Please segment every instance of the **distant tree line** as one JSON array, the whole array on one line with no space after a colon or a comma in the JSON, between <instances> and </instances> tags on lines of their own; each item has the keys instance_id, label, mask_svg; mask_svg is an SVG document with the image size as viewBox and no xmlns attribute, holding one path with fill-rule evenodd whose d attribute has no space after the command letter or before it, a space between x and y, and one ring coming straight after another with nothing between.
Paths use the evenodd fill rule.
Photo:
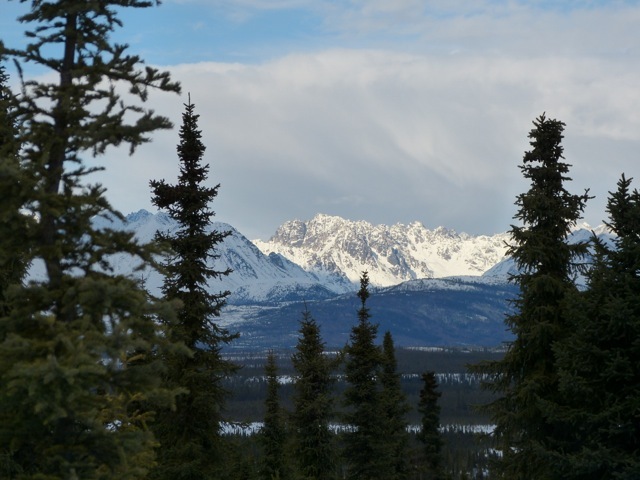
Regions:
<instances>
[{"instance_id":1,"label":"distant tree line","mask_svg":"<svg viewBox=\"0 0 640 480\"><path fill-rule=\"evenodd\" d=\"M412 451L406 421L408 406L400 381L391 332L385 332L381 346L366 303L370 293L366 271L360 279L358 320L339 359L347 386L339 398L332 393L336 361L325 354L319 327L308 310L302 313L299 341L291 360L296 371L292 410L285 413L279 401L276 363L268 356L264 425L250 456L220 430L228 394L223 381L239 368L220 353L238 335L221 327L218 319L229 292L209 293L213 281L232 272L209 267L228 232L211 230L211 204L220 186L206 187L210 166L201 164L205 149L191 98L185 106L177 151L180 168L177 184L151 180L152 202L178 222L177 232L159 232L153 242L141 245L130 232L95 227L94 218L123 219L106 199L104 187L87 179L100 168L89 166L87 157L98 157L111 147L128 145L132 154L155 130L171 128L171 122L145 106L150 89L179 93L181 86L110 39L121 7L144 8L154 3L146 0L126 0L33 2L20 21L31 25L25 49L10 49L0 42L0 63L12 58L20 74L20 93L10 90L5 68L0 67L0 477L28 480L143 479L391 479L463 477L473 472L444 472L438 386L433 372L425 372L419 400L421 448ZM589 201L588 191L576 196L565 189L569 167L563 160L563 123L542 115L535 120L521 169L531 188L519 196L509 252L519 270L512 279L521 289L506 323L515 336L503 359L473 366L474 371L488 375L487 387L496 399L484 407L495 423L495 463L488 469L473 473L475 478L530 479L638 479L640 474L640 196L623 174L607 202L608 226L616 236L612 245L598 240L571 244L566 239ZM115 274L111 258L126 254L137 269L154 268L164 274L161 299L151 295L140 278ZM22 79L23 62L49 68L55 75L38 80ZM336 434L330 422L338 399L341 403L343 433ZM43 268L43 278L27 278L32 264ZM585 289L577 286L578 273L588 279Z\"/></svg>"},{"instance_id":2,"label":"distant tree line","mask_svg":"<svg viewBox=\"0 0 640 480\"><path fill-rule=\"evenodd\" d=\"M265 369L268 385L263 429L260 433L263 455L257 479L336 479L340 478L367 479L405 479L414 478L437 479L445 478L441 455L442 440L439 429L440 425L437 384L434 372L428 372L423 375L424 386L420 394L420 407L424 435L418 435L424 448L409 450L410 437L406 417L409 407L401 387L392 336L389 332L385 333L382 345L376 345L377 325L372 323L366 303L369 296L369 281L367 273L363 272L358 293L361 304L358 314L358 323L352 327L350 340L339 357L333 358L326 355L318 324L308 310L304 310L300 324L300 336L292 361L295 371L293 410L286 415L279 403L276 365L273 354L269 355ZM341 365L347 387L341 395L344 409L338 418L339 431L330 424L335 417L333 409L335 393L331 391L335 379L331 374Z\"/></svg>"}]
</instances>

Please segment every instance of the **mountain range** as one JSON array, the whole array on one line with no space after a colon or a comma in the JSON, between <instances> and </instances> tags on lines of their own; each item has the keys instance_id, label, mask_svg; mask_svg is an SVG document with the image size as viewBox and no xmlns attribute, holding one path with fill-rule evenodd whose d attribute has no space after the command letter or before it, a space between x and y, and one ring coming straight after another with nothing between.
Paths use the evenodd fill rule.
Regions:
<instances>
[{"instance_id":1,"label":"mountain range","mask_svg":"<svg viewBox=\"0 0 640 480\"><path fill-rule=\"evenodd\" d=\"M349 221L340 217L319 214L309 221L294 220L284 223L268 241L254 240L254 244L265 254L277 253L281 255L322 279L342 276L352 283L357 283L362 272L367 271L372 284L379 286L392 286L408 280L466 275L481 275L503 259L508 238L506 233L489 236L472 236L441 227L430 230L420 223L385 225L373 225L364 221Z\"/></svg>"},{"instance_id":2,"label":"mountain range","mask_svg":"<svg viewBox=\"0 0 640 480\"><path fill-rule=\"evenodd\" d=\"M232 269L231 275L213 281L207 288L216 292L228 290L232 293L217 323L241 335L229 348L249 350L294 347L302 311L308 309L321 326L323 338L328 346L337 347L346 344L359 304L355 295L362 271L367 271L371 282L371 296L367 305L381 332L391 330L397 346L496 346L512 338L504 325L504 317L510 310L510 302L517 294L517 288L508 282L508 276L516 270L511 259L505 257L508 234L502 233L491 236L473 236L440 227L430 231L419 222L387 226L320 214L308 221L295 220L284 223L268 241L251 241L230 225L216 222L210 228L231 233L218 248L219 258L211 265L218 270ZM96 228L130 229L141 243L151 241L156 231L174 232L179 225L166 214L140 210L121 220L95 219ZM163 279L157 271L146 269L135 273L143 279L151 293L159 294ZM132 259L123 255L110 258L115 273L134 274ZM580 228L572 236L581 240L591 235L590 228ZM37 278L39 268L35 265L30 275ZM595 233L606 234L601 228Z\"/></svg>"}]
</instances>

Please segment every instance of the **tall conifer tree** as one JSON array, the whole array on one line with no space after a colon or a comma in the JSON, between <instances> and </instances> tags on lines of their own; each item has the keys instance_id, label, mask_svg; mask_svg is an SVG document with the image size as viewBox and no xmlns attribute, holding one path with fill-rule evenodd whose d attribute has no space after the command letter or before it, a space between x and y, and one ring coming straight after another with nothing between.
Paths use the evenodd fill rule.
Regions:
<instances>
[{"instance_id":1,"label":"tall conifer tree","mask_svg":"<svg viewBox=\"0 0 640 480\"><path fill-rule=\"evenodd\" d=\"M352 329L349 342L345 349L345 377L347 385L344 392L344 403L347 410L345 414L345 423L353 430L345 433L345 457L348 467L348 478L359 479L387 479L391 473L392 467L385 443L385 413L383 409L379 380L382 357L381 350L375 343L378 326L370 322L370 314L366 302L369 296L369 279L366 271L361 276L358 294L361 304L358 314L358 322Z\"/></svg>"},{"instance_id":2,"label":"tall conifer tree","mask_svg":"<svg viewBox=\"0 0 640 480\"><path fill-rule=\"evenodd\" d=\"M440 410L439 399L442 393L438 391L438 384L436 378L435 372L430 371L422 374L423 386L419 393L419 398L418 411L421 415L421 427L418 434L418 438L422 445L420 460L420 468L424 476L425 480L440 480L445 478L442 462L442 455L441 451L443 445L442 436L440 432Z\"/></svg>"},{"instance_id":3,"label":"tall conifer tree","mask_svg":"<svg viewBox=\"0 0 640 480\"><path fill-rule=\"evenodd\" d=\"M394 342L391 334L388 330L383 337L382 366L380 378L382 401L382 410L385 415L384 419L385 423L384 428L385 432L383 437L391 464L392 472L388 479L402 479L407 477L408 473L407 450L409 437L408 436L406 415L410 409L401 385L401 377L397 370L397 363Z\"/></svg>"},{"instance_id":4,"label":"tall conifer tree","mask_svg":"<svg viewBox=\"0 0 640 480\"><path fill-rule=\"evenodd\" d=\"M294 451L301 478L309 480L329 480L335 477L336 461L333 443L333 435L329 428L333 405L332 388L334 381L331 375L334 362L324 354L324 343L321 337L319 326L309 311L305 309L300 325L300 336L291 360L297 375L294 390L292 421L294 440Z\"/></svg>"},{"instance_id":5,"label":"tall conifer tree","mask_svg":"<svg viewBox=\"0 0 640 480\"><path fill-rule=\"evenodd\" d=\"M565 479L625 479L640 478L640 280L640 192L630 189L631 180L622 175L616 191L610 194L607 207L609 218L607 225L615 235L612 246L595 238L595 267L588 273L588 289L576 295L572 304L572 334L557 347L560 370L559 390L567 399L567 404L555 412L572 430L576 442L563 452L564 467L561 473Z\"/></svg>"},{"instance_id":6,"label":"tall conifer tree","mask_svg":"<svg viewBox=\"0 0 640 480\"><path fill-rule=\"evenodd\" d=\"M286 454L287 433L283 410L280 405L279 394L279 385L277 377L277 367L274 353L270 351L265 368L267 383L267 395L265 401L265 410L264 425L259 434L263 449L262 465L260 473L261 478L265 480L285 480L289 478L288 460Z\"/></svg>"},{"instance_id":7,"label":"tall conifer tree","mask_svg":"<svg viewBox=\"0 0 640 480\"><path fill-rule=\"evenodd\" d=\"M552 406L562 404L563 400L558 391L558 369L554 346L566 338L570 328L567 317L566 299L577 290L574 283L575 265L586 252L586 243L568 244L567 239L571 229L581 216L588 196L571 194L564 188L570 166L564 162L562 142L564 123L548 118L543 114L533 122L534 126L529 135L532 149L524 154L521 170L524 177L530 181L530 189L517 197L518 210L515 217L522 224L511 228L512 243L508 250L520 272L512 278L520 288L520 294L514 302L516 312L507 318L507 324L515 336L503 360L485 365L485 371L494 375L488 387L501 396L488 407L497 426L494 433L502 453L497 468L503 478L513 480L537 478L552 479L558 475L557 455L570 439L570 430L556 421L550 413Z\"/></svg>"},{"instance_id":8,"label":"tall conifer tree","mask_svg":"<svg viewBox=\"0 0 640 480\"><path fill-rule=\"evenodd\" d=\"M149 7L151 2L139 0L69 1L45 2L33 0L29 11L19 21L33 25L27 47L21 50L0 47L0 55L53 70L52 76L22 82L22 92L14 101L20 162L6 162L18 190L18 201L9 214L12 229L20 232L25 226L21 214L28 218L22 251L43 269L41 279L25 285L14 284L5 294L5 311L0 321L0 450L7 461L5 472L23 479L143 478L153 460L154 436L146 429L151 414L136 407L163 398L170 402L173 396L160 383L158 361L141 361L165 342L154 320L171 314L166 304L151 301L137 279L113 274L109 259L114 254L130 254L134 264L147 265L157 250L134 242L132 233L93 228L93 217L122 217L108 205L102 186L88 183L87 177L98 168L86 166L85 157L101 155L109 147L127 143L132 149L149 140L148 133L171 126L168 120L143 107L150 88L177 92L180 86L171 82L168 74L143 65L139 57L126 54L126 46L113 44L108 36L121 24L116 13L120 7ZM118 97L120 86L133 94L130 103ZM2 200L6 200L8 182L2 181ZM0 259L12 252L3 251Z\"/></svg>"},{"instance_id":9,"label":"tall conifer tree","mask_svg":"<svg viewBox=\"0 0 640 480\"><path fill-rule=\"evenodd\" d=\"M15 119L15 98L8 86L8 76L3 65L0 65L0 193L0 258L0 316L8 313L4 298L9 288L13 285L20 285L26 273L28 258L27 228L30 222L29 217L20 211L22 205L26 203L32 187L32 182L27 182L22 171L19 156L18 130Z\"/></svg>"},{"instance_id":10,"label":"tall conifer tree","mask_svg":"<svg viewBox=\"0 0 640 480\"><path fill-rule=\"evenodd\" d=\"M156 238L169 246L170 253L164 265L165 277L163 292L166 299L181 301L177 322L169 327L171 341L184 343L190 351L189 355L179 351L169 353L165 360L168 367L166 380L171 387L184 387L189 391L178 397L176 410L161 413L156 429L161 445L158 468L154 472L154 478L171 479L211 478L222 463L222 439L220 435L221 410L227 393L220 382L236 368L221 356L221 347L236 337L216 323L229 292L211 293L206 289L216 286L211 282L229 274L230 270L216 270L210 263L218 258L217 247L230 232L215 230L210 222L214 214L209 205L217 195L219 186L205 186L210 166L201 164L205 148L202 142L195 108L190 100L185 106L177 151L180 163L180 174L176 185L167 184L164 180L150 182L154 194L153 202L159 209L165 209L178 225L176 233L158 232Z\"/></svg>"}]
</instances>

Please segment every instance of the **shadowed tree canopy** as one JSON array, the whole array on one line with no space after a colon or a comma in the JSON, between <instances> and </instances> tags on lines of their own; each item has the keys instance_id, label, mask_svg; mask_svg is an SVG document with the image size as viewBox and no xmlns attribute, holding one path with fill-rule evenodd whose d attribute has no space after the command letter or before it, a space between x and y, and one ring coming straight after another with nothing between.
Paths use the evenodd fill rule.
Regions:
<instances>
[{"instance_id":1,"label":"shadowed tree canopy","mask_svg":"<svg viewBox=\"0 0 640 480\"><path fill-rule=\"evenodd\" d=\"M178 480L185 479L213 478L223 465L223 443L220 431L221 413L227 393L221 384L225 377L233 372L235 367L221 356L221 347L235 338L216 322L229 292L211 293L217 279L230 274L230 269L216 270L212 265L219 257L217 247L231 232L216 230L210 205L217 195L219 184L212 187L206 185L210 165L201 163L206 148L202 143L194 105L189 99L184 111L177 150L180 166L180 174L176 185L167 184L164 180L150 182L153 193L153 202L158 208L166 210L178 225L176 232L159 231L156 235L157 240L170 248L164 266L165 278L162 289L165 299L181 301L177 321L168 326L171 340L185 344L191 352L170 352L164 357L168 368L165 380L169 386L186 388L187 392L178 396L176 410L161 412L156 430L161 445L158 468L153 471L153 478Z\"/></svg>"},{"instance_id":2,"label":"shadowed tree canopy","mask_svg":"<svg viewBox=\"0 0 640 480\"><path fill-rule=\"evenodd\" d=\"M27 203L32 184L22 177L18 138L19 134L15 116L15 98L8 86L8 76L3 65L0 65L0 190L2 194L0 198L0 268L0 315L9 314L5 302L5 296L11 285L20 285L26 274L28 258L27 228L32 220L20 210L23 204Z\"/></svg>"},{"instance_id":3,"label":"shadowed tree canopy","mask_svg":"<svg viewBox=\"0 0 640 480\"><path fill-rule=\"evenodd\" d=\"M513 302L516 312L507 318L506 323L515 336L503 360L485 365L480 370L493 376L487 387L501 396L488 407L496 424L495 435L502 453L497 469L504 479L557 478L560 469L556 461L558 454L571 443L571 428L556 421L551 413L552 405L562 405L563 400L558 391L558 369L554 346L568 335L570 328L566 310L566 301L576 290L574 279L577 264L588 248L585 243L568 244L567 237L581 215L588 197L586 192L581 195L570 194L563 185L571 179L567 176L570 166L564 162L562 142L565 124L559 121L547 118L544 114L533 122L534 127L529 134L531 149L525 153L520 168L525 179L530 181L530 189L516 198L518 210L514 218L521 222L511 227L512 242L507 252L514 260L519 271L512 279L520 288L519 297Z\"/></svg>"},{"instance_id":4,"label":"shadowed tree canopy","mask_svg":"<svg viewBox=\"0 0 640 480\"><path fill-rule=\"evenodd\" d=\"M292 363L297 375L293 400L295 410L291 414L294 439L294 451L300 473L303 479L335 479L336 459L333 442L333 433L328 429L333 407L332 388L335 380L330 376L336 362L324 355L324 344L321 337L319 326L309 311L305 309L300 322L300 335L295 352L292 356Z\"/></svg>"},{"instance_id":5,"label":"shadowed tree canopy","mask_svg":"<svg viewBox=\"0 0 640 480\"><path fill-rule=\"evenodd\" d=\"M418 438L422 445L421 453L420 457L421 461L420 467L425 475L425 478L432 480L440 480L445 478L442 462L442 451L443 442L440 430L440 410L439 400L442 394L438 390L438 385L435 372L430 371L422 374L423 386L419 393L419 398L418 411L421 415L421 428L418 434Z\"/></svg>"},{"instance_id":6,"label":"shadowed tree canopy","mask_svg":"<svg viewBox=\"0 0 640 480\"><path fill-rule=\"evenodd\" d=\"M556 347L560 368L559 389L567 399L567 404L554 411L560 420L571 426L576 438L577 448L565 450L563 476L567 479L630 479L640 477L640 325L640 193L631 189L631 180L622 175L617 190L611 193L607 205L609 220L606 224L615 236L611 245L594 238L595 259L593 268L588 274L588 289L576 294L571 303L572 333Z\"/></svg>"},{"instance_id":7,"label":"shadowed tree canopy","mask_svg":"<svg viewBox=\"0 0 640 480\"><path fill-rule=\"evenodd\" d=\"M263 450L262 464L260 471L260 477L265 480L287 480L290 476L286 452L287 432L284 413L280 405L279 394L279 387L277 375L277 367L274 352L269 352L265 369L267 381L267 395L265 401L265 411L264 424L259 434Z\"/></svg>"},{"instance_id":8,"label":"shadowed tree canopy","mask_svg":"<svg viewBox=\"0 0 640 480\"><path fill-rule=\"evenodd\" d=\"M22 50L0 45L0 56L15 60L21 76L24 62L47 68L52 74L33 80L21 79L21 92L9 97L11 120L17 127L14 146L2 145L2 181L3 230L17 233L21 246L0 242L0 262L13 255L25 264L32 262L40 274L26 285L15 281L23 275L18 267L12 284L7 285L0 327L0 462L0 471L23 479L40 478L143 478L152 464L155 441L148 427L153 413L140 408L140 404L171 403L174 393L160 385L160 362L148 360L150 352L163 349L167 342L155 319L170 319L173 312L167 303L152 301L137 278L112 274L111 259L114 254L129 256L133 265L148 266L158 250L150 245L139 245L128 232L94 228L93 217L123 218L111 208L100 185L89 183L90 174L99 168L87 166L86 158L103 154L108 147L129 144L131 151L148 140L154 130L171 127L170 121L143 106L149 90L180 91L168 74L143 65L141 58L127 54L127 46L114 44L109 36L120 24L117 13L121 7L148 7L151 2L127 0L31 2L29 12L18 20L28 26L28 45ZM125 101L117 92L130 91Z\"/></svg>"},{"instance_id":9,"label":"shadowed tree canopy","mask_svg":"<svg viewBox=\"0 0 640 480\"><path fill-rule=\"evenodd\" d=\"M397 363L394 342L391 334L388 330L383 337L382 354L382 366L380 374L380 378L382 401L382 409L385 415L385 428L384 438L389 459L391 460L391 473L388 479L402 479L407 478L408 472L407 451L409 439L407 430L408 426L406 416L410 409L401 385L401 377L397 370Z\"/></svg>"},{"instance_id":10,"label":"shadowed tree canopy","mask_svg":"<svg viewBox=\"0 0 640 480\"><path fill-rule=\"evenodd\" d=\"M347 385L344 392L344 403L346 410L343 421L353 429L345 434L344 443L344 456L348 466L348 478L387 479L392 471L385 443L385 413L383 409L380 385L378 379L382 362L381 348L375 344L378 326L370 322L370 313L365 301L370 297L368 272L363 272L360 281L360 289L357 294L361 304L358 314L358 322L352 329L349 342L345 348L345 378Z\"/></svg>"}]
</instances>

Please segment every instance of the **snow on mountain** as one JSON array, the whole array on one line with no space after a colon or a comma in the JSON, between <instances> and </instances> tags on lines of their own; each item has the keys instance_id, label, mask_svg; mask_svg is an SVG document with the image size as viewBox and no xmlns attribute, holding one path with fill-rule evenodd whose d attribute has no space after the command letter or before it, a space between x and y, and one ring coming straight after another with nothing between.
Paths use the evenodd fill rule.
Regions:
<instances>
[{"instance_id":1,"label":"snow on mountain","mask_svg":"<svg viewBox=\"0 0 640 480\"><path fill-rule=\"evenodd\" d=\"M229 303L246 305L324 299L355 290L362 271L367 269L373 286L381 287L396 285L413 280L482 275L485 279L492 278L502 282L516 271L513 260L504 256L509 235L505 233L491 236L473 236L440 227L430 231L420 223L385 225L375 225L362 221L349 221L340 217L319 214L309 221L292 220L282 225L268 242L258 240L253 243L230 225L216 222L211 227L217 230L232 232L218 248L219 257L213 265L216 270L233 269L230 276L212 280L208 288L214 292L230 290ZM152 214L144 209L126 216L125 220L94 218L94 227L133 231L139 242L150 242L158 230L172 232L179 227L166 213ZM136 271L137 262L128 255L112 255L110 262L115 272L140 276L152 293L159 294L162 283L162 275L149 269ZM601 238L611 239L611 235L604 226L594 228L581 224L574 229L571 241L588 240L594 231ZM32 279L45 278L44 267L37 259L29 272ZM408 282L414 288L425 288L426 284Z\"/></svg>"},{"instance_id":2,"label":"snow on mountain","mask_svg":"<svg viewBox=\"0 0 640 480\"><path fill-rule=\"evenodd\" d=\"M607 244L611 245L614 235L605 225L601 225L595 228L586 223L582 223L577 225L572 229L568 239L569 244L575 244L581 242L590 242L594 235ZM512 257L504 257L502 260L486 271L483 275L485 277L494 277L500 279L508 278L518 273L518 270ZM584 275L579 275L576 279L576 283L581 286L587 285ZM586 258L581 261L585 263L590 263L590 258Z\"/></svg>"},{"instance_id":3,"label":"snow on mountain","mask_svg":"<svg viewBox=\"0 0 640 480\"><path fill-rule=\"evenodd\" d=\"M510 300L517 296L517 287L501 279L477 276L430 279L418 279L387 287L371 287L367 305L373 320L379 327L378 332L391 331L396 346L409 347L467 345L497 346L513 337L504 324L504 318L511 308ZM305 302L289 302L267 308L241 305L228 307L221 318L223 325L231 331L241 332L240 338L232 343L231 349L246 350L265 350L271 348L293 348L298 340L299 321L304 311L310 311L322 329L323 340L331 347L338 347L348 342L351 328L357 320L359 301L354 291L328 299Z\"/></svg>"},{"instance_id":4,"label":"snow on mountain","mask_svg":"<svg viewBox=\"0 0 640 480\"><path fill-rule=\"evenodd\" d=\"M512 257L505 257L504 259L492 267L483 274L484 277L504 278L506 279L518 273L518 270Z\"/></svg>"},{"instance_id":5,"label":"snow on mountain","mask_svg":"<svg viewBox=\"0 0 640 480\"><path fill-rule=\"evenodd\" d=\"M368 272L372 285L388 286L415 279L426 278L437 278L464 275L480 275L502 260L506 249L505 242L509 235L505 233L489 236L473 236L441 227L429 231L420 223L385 225L373 225L364 221L350 221L337 216L319 214L309 221L292 220L284 223L268 241L256 240L252 242L265 254L278 253L322 279L336 277L343 277L356 284L363 270Z\"/></svg>"},{"instance_id":6,"label":"snow on mountain","mask_svg":"<svg viewBox=\"0 0 640 480\"><path fill-rule=\"evenodd\" d=\"M350 221L336 216L318 215L306 222L296 220L284 223L268 242L256 241L255 245L230 225L217 222L210 228L232 232L218 247L219 258L211 264L216 270L234 270L229 276L213 279L207 287L211 292L230 291L229 304L220 319L221 325L243 334L233 348L253 348L292 347L297 340L301 312L308 308L322 325L324 338L332 345L342 345L348 337L358 306L355 289L362 270L368 270L373 285L369 306L382 330L392 330L397 346L446 345L496 345L511 338L503 323L504 314L511 308L509 301L517 295L517 286L507 282L508 275L516 272L513 260L504 257L509 237L507 233L490 236L472 236L440 227L431 231L418 222L389 226ZM156 231L175 232L179 225L165 213L153 214L141 209L123 219L94 218L94 227L131 231L141 243L152 241ZM114 273L139 276L153 294L159 294L163 276L149 268L136 270L137 262L129 256L120 254L108 258ZM593 232L609 243L613 236L603 227L581 225L572 232L571 241L589 240ZM43 266L37 259L30 271L30 279L46 278Z\"/></svg>"},{"instance_id":7,"label":"snow on mountain","mask_svg":"<svg viewBox=\"0 0 640 480\"><path fill-rule=\"evenodd\" d=\"M213 222L210 228L214 230L231 232L218 247L219 259L209 262L216 270L223 271L230 267L232 274L211 281L208 287L211 292L230 291L229 303L252 303L324 298L346 291L350 286L346 281L336 277L330 282L322 282L312 273L307 272L284 257L276 253L265 255L244 236L230 225L219 222ZM137 240L144 243L151 241L157 231L174 232L179 228L178 224L165 213L152 214L144 209L126 216L125 220L96 218L94 224L96 228L110 228L116 230L128 230L134 232ZM162 276L154 270L147 269L138 273L144 280L147 287L153 294L159 294L162 283ZM110 259L112 266L117 273L131 273L135 265L128 255L117 255Z\"/></svg>"},{"instance_id":8,"label":"snow on mountain","mask_svg":"<svg viewBox=\"0 0 640 480\"><path fill-rule=\"evenodd\" d=\"M411 280L400 284L387 287L379 288L375 291L387 293L415 292L446 291L476 291L485 287L502 286L509 283L507 279L496 276L456 276L452 277L447 277Z\"/></svg>"}]
</instances>

